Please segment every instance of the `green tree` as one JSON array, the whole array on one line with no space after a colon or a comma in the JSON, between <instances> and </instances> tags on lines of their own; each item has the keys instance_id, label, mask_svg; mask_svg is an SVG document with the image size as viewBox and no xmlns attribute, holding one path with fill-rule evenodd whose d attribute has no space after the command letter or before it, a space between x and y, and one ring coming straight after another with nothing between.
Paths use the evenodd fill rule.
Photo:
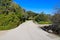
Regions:
<instances>
[{"instance_id":1,"label":"green tree","mask_svg":"<svg viewBox=\"0 0 60 40\"><path fill-rule=\"evenodd\" d=\"M44 21L48 21L49 19L48 15L44 14L44 12L41 12L40 14L35 17L35 19L37 22Z\"/></svg>"},{"instance_id":2,"label":"green tree","mask_svg":"<svg viewBox=\"0 0 60 40\"><path fill-rule=\"evenodd\" d=\"M34 19L35 16L39 14L36 13L31 11L28 11L26 12L28 19Z\"/></svg>"}]
</instances>

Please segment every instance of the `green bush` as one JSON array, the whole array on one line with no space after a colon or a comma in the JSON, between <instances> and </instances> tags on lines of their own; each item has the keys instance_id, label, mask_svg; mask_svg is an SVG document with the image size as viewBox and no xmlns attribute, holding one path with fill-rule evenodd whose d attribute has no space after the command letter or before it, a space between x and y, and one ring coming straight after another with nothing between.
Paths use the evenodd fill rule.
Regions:
<instances>
[{"instance_id":1,"label":"green bush","mask_svg":"<svg viewBox=\"0 0 60 40\"><path fill-rule=\"evenodd\" d=\"M0 30L6 30L11 29L16 27L20 24L22 23L21 19L23 15L24 11L23 13L23 9L16 4L11 1L13 0L7 0L3 1L5 0L0 0L1 1L0 4Z\"/></svg>"}]
</instances>

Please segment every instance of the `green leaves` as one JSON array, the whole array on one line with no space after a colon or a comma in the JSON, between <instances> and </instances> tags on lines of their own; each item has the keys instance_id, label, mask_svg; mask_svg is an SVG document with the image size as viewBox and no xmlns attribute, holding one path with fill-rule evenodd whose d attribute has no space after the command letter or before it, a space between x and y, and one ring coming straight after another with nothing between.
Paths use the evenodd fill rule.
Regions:
<instances>
[{"instance_id":1,"label":"green leaves","mask_svg":"<svg viewBox=\"0 0 60 40\"><path fill-rule=\"evenodd\" d=\"M45 13L41 13L35 17L35 19L37 22L44 21L49 21L49 19L48 15L44 14Z\"/></svg>"},{"instance_id":2,"label":"green leaves","mask_svg":"<svg viewBox=\"0 0 60 40\"><path fill-rule=\"evenodd\" d=\"M18 7L20 6L12 2L12 0L0 0L0 30L6 30L11 29L16 27L20 24L22 23L21 20L21 19L23 15L23 9L20 7Z\"/></svg>"}]
</instances>

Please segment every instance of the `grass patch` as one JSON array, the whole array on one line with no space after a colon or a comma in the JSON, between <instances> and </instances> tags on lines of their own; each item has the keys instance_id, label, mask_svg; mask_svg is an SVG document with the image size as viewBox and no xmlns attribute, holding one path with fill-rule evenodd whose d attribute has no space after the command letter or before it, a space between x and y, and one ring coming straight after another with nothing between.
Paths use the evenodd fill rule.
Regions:
<instances>
[{"instance_id":1,"label":"grass patch","mask_svg":"<svg viewBox=\"0 0 60 40\"><path fill-rule=\"evenodd\" d=\"M41 21L37 23L41 24L52 24L52 22L50 21Z\"/></svg>"}]
</instances>

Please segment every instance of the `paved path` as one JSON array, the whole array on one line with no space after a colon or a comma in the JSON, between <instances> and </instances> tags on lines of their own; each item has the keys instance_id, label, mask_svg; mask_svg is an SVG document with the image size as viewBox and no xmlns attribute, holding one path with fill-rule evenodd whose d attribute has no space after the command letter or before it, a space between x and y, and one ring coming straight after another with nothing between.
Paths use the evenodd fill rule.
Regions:
<instances>
[{"instance_id":1,"label":"paved path","mask_svg":"<svg viewBox=\"0 0 60 40\"><path fill-rule=\"evenodd\" d=\"M39 28L39 26L36 24L33 23L33 21L27 21L24 23L20 25L17 28L14 29L11 29L11 30L4 32L4 31L1 33L1 32L0 33L1 35L0 35L0 40L55 40L55 38L53 39L50 34L42 30L42 29ZM60 39L58 39L58 38L56 39L57 40L57 39L60 40ZM2 34L2 33L4 33ZM50 35L50 36L49 36Z\"/></svg>"}]
</instances>

